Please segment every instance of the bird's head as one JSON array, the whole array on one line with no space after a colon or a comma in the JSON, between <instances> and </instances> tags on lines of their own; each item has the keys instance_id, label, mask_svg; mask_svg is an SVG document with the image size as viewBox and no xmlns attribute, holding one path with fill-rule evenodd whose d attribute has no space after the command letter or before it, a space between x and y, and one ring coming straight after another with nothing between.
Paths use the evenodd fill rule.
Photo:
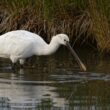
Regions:
<instances>
[{"instance_id":1,"label":"bird's head","mask_svg":"<svg viewBox=\"0 0 110 110\"><path fill-rule=\"evenodd\" d=\"M57 40L59 43L60 44L65 45L66 46L68 41L69 44L69 37L65 34L58 34L57 36L56 34Z\"/></svg>"},{"instance_id":2,"label":"bird's head","mask_svg":"<svg viewBox=\"0 0 110 110\"><path fill-rule=\"evenodd\" d=\"M85 66L80 59L72 47L70 46L69 41L69 37L65 34L57 34L55 38L58 43L64 45L68 47L68 48L72 53L72 54L75 58L78 63L83 71L86 71L86 67Z\"/></svg>"}]
</instances>

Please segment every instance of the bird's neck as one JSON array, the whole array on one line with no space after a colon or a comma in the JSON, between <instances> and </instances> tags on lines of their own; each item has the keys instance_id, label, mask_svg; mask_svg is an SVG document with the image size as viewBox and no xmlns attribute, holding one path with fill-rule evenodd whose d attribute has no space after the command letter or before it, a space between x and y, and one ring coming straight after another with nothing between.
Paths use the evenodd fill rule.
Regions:
<instances>
[{"instance_id":1,"label":"bird's neck","mask_svg":"<svg viewBox=\"0 0 110 110\"><path fill-rule=\"evenodd\" d=\"M45 47L43 54L44 55L48 55L52 54L56 52L60 45L57 40L56 38L52 38L51 42L49 42L51 43L46 46Z\"/></svg>"}]
</instances>

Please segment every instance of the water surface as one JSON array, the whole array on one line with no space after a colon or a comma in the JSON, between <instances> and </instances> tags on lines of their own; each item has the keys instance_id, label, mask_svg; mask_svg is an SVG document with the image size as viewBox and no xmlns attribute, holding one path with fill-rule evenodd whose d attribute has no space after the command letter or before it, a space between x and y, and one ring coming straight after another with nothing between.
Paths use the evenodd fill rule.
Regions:
<instances>
[{"instance_id":1,"label":"water surface","mask_svg":"<svg viewBox=\"0 0 110 110\"><path fill-rule=\"evenodd\" d=\"M88 50L77 51L77 52L82 60L87 66L88 70L87 72L81 72L79 67L77 63L76 63L74 59L68 51L64 49L60 49L56 54L51 56L33 58L35 59L30 62L26 62L29 64L33 62L34 68L30 68L28 65L26 69L16 69L16 71L12 71L10 61L6 59L0 59L0 110L54 110L110 110L110 57L108 56L104 58L101 58L97 56L95 52L92 52Z\"/></svg>"}]
</instances>

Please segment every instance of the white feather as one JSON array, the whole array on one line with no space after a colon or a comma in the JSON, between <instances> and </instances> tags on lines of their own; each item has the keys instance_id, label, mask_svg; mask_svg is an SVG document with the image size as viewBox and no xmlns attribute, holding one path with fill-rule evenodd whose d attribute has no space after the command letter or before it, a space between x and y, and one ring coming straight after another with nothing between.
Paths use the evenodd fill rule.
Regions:
<instances>
[{"instance_id":1,"label":"white feather","mask_svg":"<svg viewBox=\"0 0 110 110\"><path fill-rule=\"evenodd\" d=\"M33 55L48 55L54 53L58 48L61 44L64 45L66 45L64 40L65 38L68 42L69 40L69 39L67 35L63 34L59 34L53 37L50 43L51 44L48 44L38 35L34 33L28 32L30 31L21 30L17 30L15 31L7 32L7 33L0 36L0 57L8 58L11 59L12 63L16 63L19 59L20 63L24 63L24 59Z\"/></svg>"}]
</instances>

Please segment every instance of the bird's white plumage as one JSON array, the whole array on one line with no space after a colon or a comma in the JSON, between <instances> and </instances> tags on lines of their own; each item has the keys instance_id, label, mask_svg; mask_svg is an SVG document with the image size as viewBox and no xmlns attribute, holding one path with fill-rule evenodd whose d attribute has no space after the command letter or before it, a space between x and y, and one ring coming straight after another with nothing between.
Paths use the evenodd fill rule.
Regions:
<instances>
[{"instance_id":1,"label":"bird's white plumage","mask_svg":"<svg viewBox=\"0 0 110 110\"><path fill-rule=\"evenodd\" d=\"M13 63L16 63L19 59L21 64L25 63L24 62L24 59L33 55L46 55L54 53L58 48L61 44L64 45L66 45L64 40L65 40L69 41L69 37L68 39L67 35L63 34L59 34L52 38L51 42L49 43L51 44L48 44L38 35L34 33L28 32L30 31L20 30L15 30L17 31L12 31L7 33L0 36L0 57L9 58L10 58Z\"/></svg>"}]
</instances>

